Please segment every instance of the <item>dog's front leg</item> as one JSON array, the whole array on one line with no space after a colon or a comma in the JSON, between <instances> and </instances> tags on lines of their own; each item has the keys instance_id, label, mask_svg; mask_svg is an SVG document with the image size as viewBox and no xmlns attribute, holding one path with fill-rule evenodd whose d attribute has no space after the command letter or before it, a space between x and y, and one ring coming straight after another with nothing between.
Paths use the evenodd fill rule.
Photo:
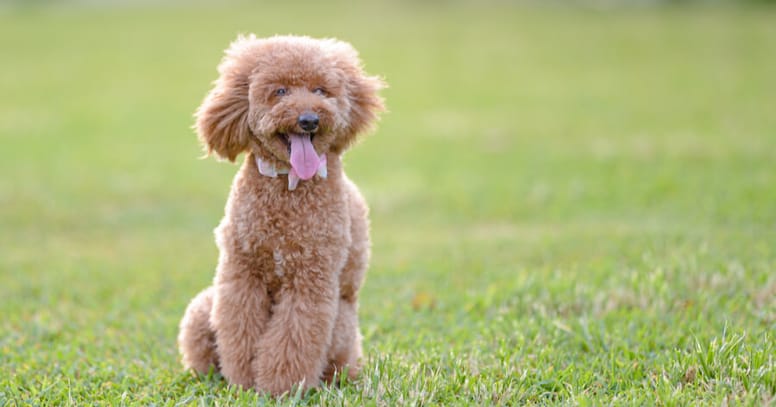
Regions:
<instances>
[{"instance_id":1,"label":"dog's front leg","mask_svg":"<svg viewBox=\"0 0 776 407\"><path fill-rule=\"evenodd\" d=\"M214 286L215 290L211 320L215 330L217 351L219 356L221 373L230 383L249 388L253 387L254 381L252 362L255 357L256 344L268 321L271 301L263 282L257 278L256 268L260 266L256 261L247 261L236 256L228 259L222 258L216 277ZM271 258L263 259L269 262Z\"/></svg>"},{"instance_id":2,"label":"dog's front leg","mask_svg":"<svg viewBox=\"0 0 776 407\"><path fill-rule=\"evenodd\" d=\"M287 270L293 273L285 283L278 294L271 318L258 344L254 363L256 386L257 390L279 395L289 390L296 384L309 388L318 386L326 362L327 350L330 346L336 311L339 288L337 280L338 275L334 266L322 264L321 259L296 259L285 264Z\"/></svg>"}]
</instances>

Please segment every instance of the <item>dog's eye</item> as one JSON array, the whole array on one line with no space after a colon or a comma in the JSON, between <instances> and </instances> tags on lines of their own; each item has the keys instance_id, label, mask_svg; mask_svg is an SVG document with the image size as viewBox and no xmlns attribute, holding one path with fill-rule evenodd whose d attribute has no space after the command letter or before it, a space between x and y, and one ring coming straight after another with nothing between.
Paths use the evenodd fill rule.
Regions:
<instances>
[{"instance_id":1,"label":"dog's eye","mask_svg":"<svg viewBox=\"0 0 776 407\"><path fill-rule=\"evenodd\" d=\"M287 89L282 87L275 90L275 95L278 96L285 96L287 93Z\"/></svg>"},{"instance_id":2,"label":"dog's eye","mask_svg":"<svg viewBox=\"0 0 776 407\"><path fill-rule=\"evenodd\" d=\"M313 89L313 93L320 96L326 96L326 92L324 88L320 87L317 87Z\"/></svg>"}]
</instances>

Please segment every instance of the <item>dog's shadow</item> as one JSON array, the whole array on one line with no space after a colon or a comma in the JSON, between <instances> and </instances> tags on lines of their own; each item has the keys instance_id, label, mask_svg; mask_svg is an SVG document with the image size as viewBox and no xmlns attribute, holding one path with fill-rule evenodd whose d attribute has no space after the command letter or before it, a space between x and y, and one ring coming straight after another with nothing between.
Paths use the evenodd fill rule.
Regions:
<instances>
[{"instance_id":1,"label":"dog's shadow","mask_svg":"<svg viewBox=\"0 0 776 407\"><path fill-rule=\"evenodd\" d=\"M229 384L225 378L213 368L206 374L201 374L191 371L179 373L174 382L176 388L180 390L180 400L174 405L187 405L198 400L207 404L223 398L237 402L241 404L245 402L256 403L260 405L280 403L290 403L295 406L299 403L306 404L305 401L341 392L344 388L357 384L357 380L352 380L347 376L347 371L335 373L332 382L323 382L320 387L305 389L301 386L295 385L287 392L275 398L270 394Z\"/></svg>"}]
</instances>

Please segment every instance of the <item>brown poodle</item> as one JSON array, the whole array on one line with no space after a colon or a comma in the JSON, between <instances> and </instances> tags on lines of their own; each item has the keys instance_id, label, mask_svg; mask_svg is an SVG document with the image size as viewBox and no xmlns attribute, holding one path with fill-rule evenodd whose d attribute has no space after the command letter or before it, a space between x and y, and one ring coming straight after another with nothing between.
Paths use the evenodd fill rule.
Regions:
<instances>
[{"instance_id":1,"label":"brown poodle","mask_svg":"<svg viewBox=\"0 0 776 407\"><path fill-rule=\"evenodd\" d=\"M233 384L279 395L298 384L305 388L317 387L322 379L330 383L336 373L355 377L360 368L361 344L357 315L357 299L370 255L367 207L359 191L343 172L342 155L360 134L370 129L384 105L377 93L384 85L381 79L364 74L356 51L347 43L331 39L318 40L307 37L279 36L263 39L242 36L230 45L218 69L220 76L196 113L198 135L208 151L233 162L241 152L248 155L234 180L222 220L215 233L220 254L214 282L191 301L180 324L178 342L185 366L203 374L213 368Z\"/></svg>"}]
</instances>

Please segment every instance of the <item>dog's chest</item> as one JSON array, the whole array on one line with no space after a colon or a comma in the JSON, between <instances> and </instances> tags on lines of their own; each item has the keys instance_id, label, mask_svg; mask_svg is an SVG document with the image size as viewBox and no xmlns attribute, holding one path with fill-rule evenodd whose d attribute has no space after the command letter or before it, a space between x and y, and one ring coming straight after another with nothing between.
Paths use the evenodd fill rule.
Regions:
<instances>
[{"instance_id":1,"label":"dog's chest","mask_svg":"<svg viewBox=\"0 0 776 407\"><path fill-rule=\"evenodd\" d=\"M300 199L301 201L271 210L267 208L252 211L244 224L245 228L237 232L241 251L259 263L255 269L270 291L274 291L286 281L310 270L309 266L314 264L313 269L337 272L344 266L351 238L350 233L350 221L345 202L330 201L324 206L318 206Z\"/></svg>"},{"instance_id":2,"label":"dog's chest","mask_svg":"<svg viewBox=\"0 0 776 407\"><path fill-rule=\"evenodd\" d=\"M225 221L231 224L229 228L238 250L244 254L249 255L268 251L272 254L273 262L282 265L284 258L293 255L314 255L309 251L335 251L348 247L350 243L350 220L347 203L344 196L336 186L330 184L325 188L309 188L291 192L285 191L259 190L243 191L230 199L227 215ZM283 274L282 267L277 267L277 274Z\"/></svg>"}]
</instances>

